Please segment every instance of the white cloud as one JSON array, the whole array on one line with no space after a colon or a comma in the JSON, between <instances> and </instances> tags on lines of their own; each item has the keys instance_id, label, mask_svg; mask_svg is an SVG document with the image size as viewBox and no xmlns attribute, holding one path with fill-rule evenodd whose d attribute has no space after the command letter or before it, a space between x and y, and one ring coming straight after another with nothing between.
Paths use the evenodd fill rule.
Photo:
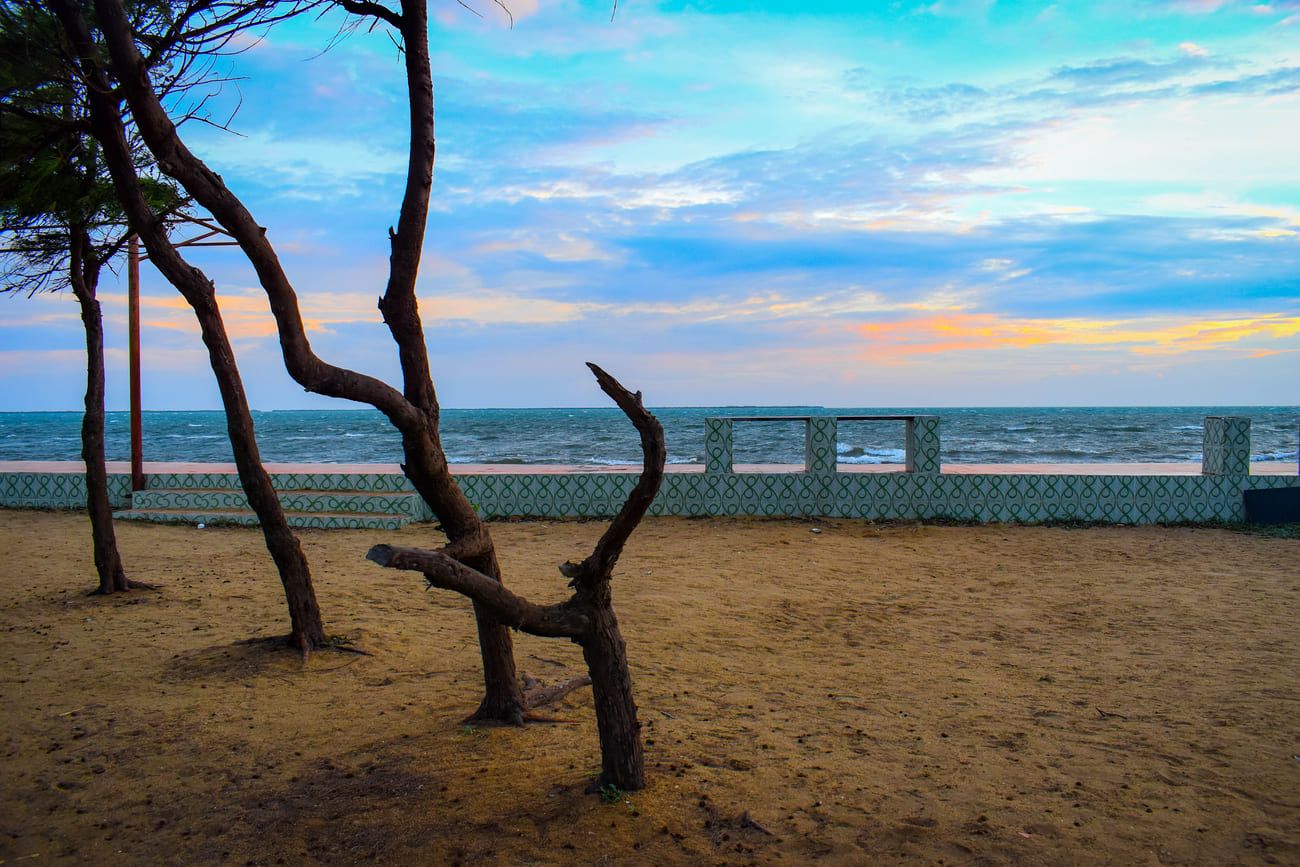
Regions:
<instances>
[{"instance_id":1,"label":"white cloud","mask_svg":"<svg viewBox=\"0 0 1300 867\"><path fill-rule=\"evenodd\" d=\"M207 137L192 146L214 170L225 173L236 172L255 182L276 186L288 194L310 199L323 199L343 195L359 195L365 191L364 185L384 176L403 177L408 154L387 144L387 139L349 137L334 139L277 135L272 129L264 128L242 137L226 136L218 140Z\"/></svg>"},{"instance_id":2,"label":"white cloud","mask_svg":"<svg viewBox=\"0 0 1300 867\"><path fill-rule=\"evenodd\" d=\"M551 234L524 232L514 232L503 238L486 241L474 246L472 253L489 254L520 252L529 252L555 262L587 262L600 261L607 262L618 261L620 257L589 239L564 232Z\"/></svg>"},{"instance_id":3,"label":"white cloud","mask_svg":"<svg viewBox=\"0 0 1300 867\"><path fill-rule=\"evenodd\" d=\"M1294 93L1274 96L1204 96L1131 106L1115 106L1103 112L1081 113L1074 118L1030 132L1019 146L1015 165L1003 169L976 171L973 178L988 183L1017 183L1102 180L1108 182L1226 184L1245 186L1260 183L1274 184L1300 181L1300 164L1291 148L1278 145L1294 136L1296 118L1300 112L1300 96Z\"/></svg>"},{"instance_id":4,"label":"white cloud","mask_svg":"<svg viewBox=\"0 0 1300 867\"><path fill-rule=\"evenodd\" d=\"M610 200L612 204L625 209L648 208L673 209L706 205L729 204L741 199L739 191L716 185L705 185L677 182L637 184L635 179L617 178L617 184L599 187L584 181L562 180L539 184L505 186L494 194L512 203L527 198L544 201L562 199L597 199Z\"/></svg>"}]
</instances>

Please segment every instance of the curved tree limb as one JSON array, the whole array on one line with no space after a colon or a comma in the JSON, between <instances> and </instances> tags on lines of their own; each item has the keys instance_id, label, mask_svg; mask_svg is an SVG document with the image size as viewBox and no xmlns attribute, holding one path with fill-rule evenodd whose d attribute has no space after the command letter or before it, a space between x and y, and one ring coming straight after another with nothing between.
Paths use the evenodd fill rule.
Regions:
<instances>
[{"instance_id":1,"label":"curved tree limb","mask_svg":"<svg viewBox=\"0 0 1300 867\"><path fill-rule=\"evenodd\" d=\"M262 228L238 199L230 193L217 174L187 148L149 82L147 65L135 46L127 17L120 0L95 0L96 15L125 96L140 133L164 171L169 174L234 237L252 265L266 291L289 372L301 385L313 392L367 402L384 412L400 429L421 425L418 412L394 388L372 377L326 363L312 351L294 290Z\"/></svg>"},{"instance_id":2,"label":"curved tree limb","mask_svg":"<svg viewBox=\"0 0 1300 867\"><path fill-rule=\"evenodd\" d=\"M402 11L395 26L401 31L409 112L408 164L405 187L395 232L390 229L390 257L389 280L377 306L398 347L404 397L432 419L436 429L439 412L415 290L425 237L436 150L434 131L434 97L429 53L427 0L401 0Z\"/></svg>"},{"instance_id":3,"label":"curved tree limb","mask_svg":"<svg viewBox=\"0 0 1300 867\"><path fill-rule=\"evenodd\" d=\"M430 586L455 591L469 598L489 611L499 623L537 636L577 638L585 634L590 626L590 617L570 601L555 605L543 606L535 604L509 590L498 581L440 552L381 544L372 547L366 557L382 567L422 572Z\"/></svg>"},{"instance_id":4,"label":"curved tree limb","mask_svg":"<svg viewBox=\"0 0 1300 867\"><path fill-rule=\"evenodd\" d=\"M576 567L562 567L562 573L573 579L575 585L608 581L625 544L644 516L657 494L663 477L666 449L662 426L656 418L644 408L641 392L630 392L612 376L595 364L587 362L602 390L611 397L640 433L643 456L643 470L634 488L589 557Z\"/></svg>"},{"instance_id":5,"label":"curved tree limb","mask_svg":"<svg viewBox=\"0 0 1300 867\"><path fill-rule=\"evenodd\" d=\"M438 409L413 293L423 235L422 222L432 181L432 88L428 65L427 10L421 0L403 0L402 33L412 107L410 172L393 249L392 272L382 311L398 343L405 390L401 391L378 379L325 362L311 348L294 288L274 248L243 202L228 189L222 179L184 144L149 78L149 71L140 54L122 0L92 0L120 87L140 134L163 172L172 177L235 238L265 291L276 323L285 365L293 379L309 391L370 404L381 411L402 434L406 473L452 539L486 532L469 500L451 476L438 434ZM484 665L485 698L478 714L485 720L521 722L525 703L519 691L510 634L475 605ZM489 543L488 550L467 565L495 579L501 574Z\"/></svg>"}]
</instances>

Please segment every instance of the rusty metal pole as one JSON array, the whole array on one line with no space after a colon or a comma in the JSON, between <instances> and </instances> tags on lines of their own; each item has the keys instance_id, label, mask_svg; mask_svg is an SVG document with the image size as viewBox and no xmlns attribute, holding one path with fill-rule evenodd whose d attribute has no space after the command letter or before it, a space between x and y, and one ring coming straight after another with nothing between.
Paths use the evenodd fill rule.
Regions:
<instances>
[{"instance_id":1,"label":"rusty metal pole","mask_svg":"<svg viewBox=\"0 0 1300 867\"><path fill-rule=\"evenodd\" d=\"M141 491L147 486L143 470L143 451L141 382L140 313L140 258L138 237L131 235L128 247L128 327L130 394L131 481L132 491Z\"/></svg>"}]
</instances>

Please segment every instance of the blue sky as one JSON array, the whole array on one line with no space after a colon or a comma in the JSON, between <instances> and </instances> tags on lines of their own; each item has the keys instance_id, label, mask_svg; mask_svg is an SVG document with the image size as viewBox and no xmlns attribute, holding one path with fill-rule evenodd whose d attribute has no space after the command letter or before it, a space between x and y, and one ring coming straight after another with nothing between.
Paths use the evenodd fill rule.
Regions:
<instances>
[{"instance_id":1,"label":"blue sky","mask_svg":"<svg viewBox=\"0 0 1300 867\"><path fill-rule=\"evenodd\" d=\"M450 0L432 6L438 158L420 294L440 397L448 407L602 404L582 361L598 361L659 405L784 404L871 406L1297 403L1300 363L1300 3L1215 0L1030 3L952 0L929 3L626 2L610 3L516 0L513 30L495 4L478 2L481 19ZM342 19L331 16L277 28L232 62L244 80L216 103L241 106L230 134L191 124L186 137L267 226L297 284L315 348L326 359L395 379L395 353L375 309L403 178L406 124L399 56L383 33L355 33L322 54ZM85 368L74 301L58 297L0 301L0 409L75 409ZM195 254L217 283L256 408L345 406L305 394L285 375L263 295L236 250ZM220 405L189 310L153 271L145 267L146 407L214 408ZM124 286L111 277L102 288L108 320L111 408L126 405Z\"/></svg>"}]
</instances>

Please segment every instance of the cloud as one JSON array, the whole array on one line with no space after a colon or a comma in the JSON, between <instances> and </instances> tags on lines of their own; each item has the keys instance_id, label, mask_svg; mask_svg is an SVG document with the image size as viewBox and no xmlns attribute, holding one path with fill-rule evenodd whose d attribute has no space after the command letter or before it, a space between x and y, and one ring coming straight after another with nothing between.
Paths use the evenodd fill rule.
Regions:
<instances>
[{"instance_id":1,"label":"cloud","mask_svg":"<svg viewBox=\"0 0 1300 867\"><path fill-rule=\"evenodd\" d=\"M1216 98L1204 95L1087 113L1033 130L1018 146L1018 159L998 170L976 176L976 182L1010 184L1089 179L1109 182L1136 182L1149 186L1168 183L1252 185L1296 178L1297 164L1289 152L1277 146L1277 134L1291 123L1300 107L1300 91L1292 95L1243 99L1231 94Z\"/></svg>"},{"instance_id":2,"label":"cloud","mask_svg":"<svg viewBox=\"0 0 1300 867\"><path fill-rule=\"evenodd\" d=\"M248 184L273 186L280 195L306 200L332 200L342 196L355 197L372 194L377 181L404 177L408 154L385 141L352 136L284 135L266 126L239 138L227 135L219 141L208 135L193 137L192 147L215 171L238 174Z\"/></svg>"},{"instance_id":3,"label":"cloud","mask_svg":"<svg viewBox=\"0 0 1300 867\"><path fill-rule=\"evenodd\" d=\"M582 262L613 262L619 260L617 255L588 238L565 232L548 233L515 231L508 233L506 237L483 241L471 248L472 253L482 255L525 253L536 255L553 262L569 263Z\"/></svg>"},{"instance_id":4,"label":"cloud","mask_svg":"<svg viewBox=\"0 0 1300 867\"><path fill-rule=\"evenodd\" d=\"M1276 68L1265 72L1242 76L1235 79L1226 79L1203 82L1190 87L1187 91L1192 94L1256 94L1266 96L1288 94L1300 92L1300 67L1292 66Z\"/></svg>"},{"instance_id":5,"label":"cloud","mask_svg":"<svg viewBox=\"0 0 1300 867\"><path fill-rule=\"evenodd\" d=\"M650 208L671 209L695 207L703 205L729 204L742 198L740 191L720 185L699 184L673 179L671 175L659 178L620 177L607 175L599 182L592 182L581 178L559 179L539 183L504 186L490 193L512 203L525 198L544 201L559 199L603 200L615 207L626 209Z\"/></svg>"},{"instance_id":6,"label":"cloud","mask_svg":"<svg viewBox=\"0 0 1300 867\"><path fill-rule=\"evenodd\" d=\"M1179 46L1182 56L1166 61L1151 61L1127 57L1104 60L1085 65L1060 67L1044 80L1044 84L1066 84L1073 87L1089 88L1162 82L1203 68L1206 52L1188 41Z\"/></svg>"},{"instance_id":7,"label":"cloud","mask_svg":"<svg viewBox=\"0 0 1300 867\"><path fill-rule=\"evenodd\" d=\"M1277 314L1245 315L1210 320L1158 318L1135 320L1103 320L1083 318L1038 319L1013 317L994 313L959 313L859 325L857 330L866 343L862 354L869 359L895 362L915 356L1042 347L1116 348L1141 356L1168 356L1214 350L1230 350L1254 355L1271 347L1239 346L1245 342L1286 340L1300 335L1300 317Z\"/></svg>"},{"instance_id":8,"label":"cloud","mask_svg":"<svg viewBox=\"0 0 1300 867\"><path fill-rule=\"evenodd\" d=\"M518 296L510 293L500 292L469 296L438 296L420 299L421 316L427 327L439 327L451 322L464 322L478 326L511 324L534 325L552 325L570 322L579 319L592 310L592 305Z\"/></svg>"}]
</instances>

